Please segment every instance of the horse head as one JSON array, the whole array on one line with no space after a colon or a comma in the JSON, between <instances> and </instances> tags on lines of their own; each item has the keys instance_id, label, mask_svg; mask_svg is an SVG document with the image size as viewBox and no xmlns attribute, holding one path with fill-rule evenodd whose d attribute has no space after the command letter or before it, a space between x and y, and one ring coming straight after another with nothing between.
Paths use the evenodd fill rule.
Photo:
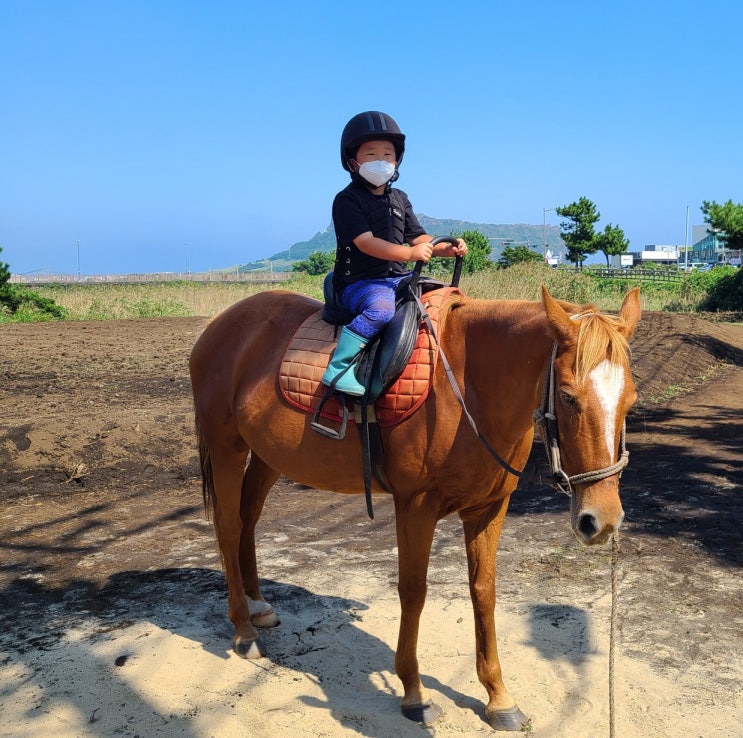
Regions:
<instances>
[{"instance_id":1,"label":"horse head","mask_svg":"<svg viewBox=\"0 0 743 738\"><path fill-rule=\"evenodd\" d=\"M619 495L619 477L628 459L624 447L624 426L627 413L637 397L630 369L628 342L641 315L639 288L632 289L626 296L617 317L604 315L591 306L578 308L555 300L544 287L542 297L550 332L555 341L553 357L548 374L545 397L549 396L550 407L545 413L553 428L552 437L545 438L545 443L552 443L554 452L550 458L553 474L562 479L571 495L571 526L577 538L586 545L603 544L621 525L624 515Z\"/></svg>"}]
</instances>

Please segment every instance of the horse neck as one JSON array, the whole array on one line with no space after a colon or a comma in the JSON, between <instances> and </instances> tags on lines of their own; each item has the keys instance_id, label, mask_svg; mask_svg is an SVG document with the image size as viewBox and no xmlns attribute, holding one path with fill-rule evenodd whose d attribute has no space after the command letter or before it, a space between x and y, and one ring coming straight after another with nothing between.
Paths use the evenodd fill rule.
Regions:
<instances>
[{"instance_id":1,"label":"horse neck","mask_svg":"<svg viewBox=\"0 0 743 738\"><path fill-rule=\"evenodd\" d=\"M460 345L455 355L462 358L461 374L464 378L466 395L475 396L482 415L495 421L517 439L531 426L534 409L541 404L543 383L553 343L548 331L546 318L541 303L529 301L499 301L471 300L457 309L447 323L447 334Z\"/></svg>"}]
</instances>

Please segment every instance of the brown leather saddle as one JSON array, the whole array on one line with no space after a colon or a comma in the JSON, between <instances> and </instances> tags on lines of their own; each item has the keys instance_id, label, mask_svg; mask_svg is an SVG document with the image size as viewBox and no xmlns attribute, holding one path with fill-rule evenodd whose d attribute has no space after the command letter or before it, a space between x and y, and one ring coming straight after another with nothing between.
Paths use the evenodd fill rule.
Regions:
<instances>
[{"instance_id":1,"label":"brown leather saddle","mask_svg":"<svg viewBox=\"0 0 743 738\"><path fill-rule=\"evenodd\" d=\"M326 322L321 308L307 317L294 333L287 346L279 368L279 388L284 400L296 409L318 416L315 420L329 423L334 432L330 437L336 438L345 407L350 410L348 422L360 422L360 402L339 393L330 396L320 408L329 389L320 382L337 341L336 327ZM390 426L405 420L421 406L427 397L440 354L435 339L442 331L452 308L461 301L462 293L456 288L445 287L426 291L420 298L427 317L412 328L417 331L412 351L400 374L390 382L385 382L385 389L370 404L370 415L382 426ZM406 349L401 355L409 354Z\"/></svg>"}]
</instances>

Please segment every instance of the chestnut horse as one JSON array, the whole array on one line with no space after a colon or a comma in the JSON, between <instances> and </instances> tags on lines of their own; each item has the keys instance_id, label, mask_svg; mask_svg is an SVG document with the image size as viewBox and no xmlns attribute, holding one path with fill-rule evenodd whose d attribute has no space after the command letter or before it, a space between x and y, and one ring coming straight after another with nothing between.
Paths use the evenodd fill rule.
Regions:
<instances>
[{"instance_id":1,"label":"chestnut horse","mask_svg":"<svg viewBox=\"0 0 743 738\"><path fill-rule=\"evenodd\" d=\"M457 400L442 362L437 363L431 390L421 409L402 423L382 429L386 476L392 490L396 517L401 617L394 667L403 685L402 709L404 716L430 724L440 713L421 682L417 656L419 621L426 595L428 562L437 521L456 512L462 520L475 622L477 674L488 695L486 716L495 729L520 730L527 720L505 687L498 658L494 620L496 550L510 495L519 480L511 471L525 467L532 445L535 413L548 418L558 459L556 472L571 490L571 528L585 545L605 543L622 522L623 512L618 492L619 474L625 463L623 426L625 417L636 396L629 363L628 341L640 316L639 288L628 293L617 317L604 315L590 306L580 307L556 300L543 287L541 302L462 299L449 314L440 344L464 400ZM330 439L310 429L312 416L292 408L280 395L277 376L284 351L299 325L322 304L292 292L268 291L243 300L224 311L207 326L192 350L190 364L205 502L213 517L228 588L228 614L235 628L233 648L241 657L256 658L265 655L256 628L279 624L277 616L260 592L255 549L255 528L269 490L281 474L308 487L347 493L362 492L362 450L357 434L349 433L342 441ZM487 444L512 467L510 472L488 451ZM550 398L542 412L542 398Z\"/></svg>"}]
</instances>

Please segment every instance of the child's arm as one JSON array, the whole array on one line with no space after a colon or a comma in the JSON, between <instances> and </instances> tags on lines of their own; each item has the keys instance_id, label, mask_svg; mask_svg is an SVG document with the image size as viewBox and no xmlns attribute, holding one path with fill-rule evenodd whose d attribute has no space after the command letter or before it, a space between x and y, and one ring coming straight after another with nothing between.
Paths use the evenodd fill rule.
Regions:
<instances>
[{"instance_id":1,"label":"child's arm","mask_svg":"<svg viewBox=\"0 0 743 738\"><path fill-rule=\"evenodd\" d=\"M356 246L364 253L380 259L392 261L419 261L428 262L434 251L430 241L431 237L427 235L418 236L410 245L404 245L395 244L374 236L370 230L353 239Z\"/></svg>"}]
</instances>

